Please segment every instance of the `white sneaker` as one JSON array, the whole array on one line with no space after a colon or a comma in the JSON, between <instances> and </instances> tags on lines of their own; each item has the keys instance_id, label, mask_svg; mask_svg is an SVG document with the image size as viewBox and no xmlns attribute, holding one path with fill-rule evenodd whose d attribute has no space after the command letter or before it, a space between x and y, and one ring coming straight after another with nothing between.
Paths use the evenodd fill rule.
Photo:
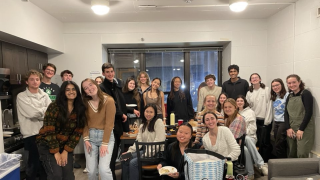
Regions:
<instances>
[{"instance_id":1,"label":"white sneaker","mask_svg":"<svg viewBox=\"0 0 320 180\"><path fill-rule=\"evenodd\" d=\"M265 163L264 164L259 167L261 168L259 168L264 176L268 176L268 165L269 164Z\"/></svg>"},{"instance_id":2,"label":"white sneaker","mask_svg":"<svg viewBox=\"0 0 320 180\"><path fill-rule=\"evenodd\" d=\"M86 167L83 171L83 173L88 173L88 169L87 171Z\"/></svg>"}]
</instances>

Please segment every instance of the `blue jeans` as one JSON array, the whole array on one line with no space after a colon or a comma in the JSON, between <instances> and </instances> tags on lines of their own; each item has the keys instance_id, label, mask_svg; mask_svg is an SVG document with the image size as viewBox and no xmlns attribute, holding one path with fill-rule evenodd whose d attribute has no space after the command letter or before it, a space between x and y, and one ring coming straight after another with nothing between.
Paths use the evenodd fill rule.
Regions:
<instances>
[{"instance_id":1,"label":"blue jeans","mask_svg":"<svg viewBox=\"0 0 320 180\"><path fill-rule=\"evenodd\" d=\"M244 151L246 160L245 161L245 165L247 172L248 170L248 175L254 175L254 164L255 164L259 167L263 165L264 163L263 159L257 150L255 145L254 142L255 140L252 138L248 136L246 136L245 139L245 144Z\"/></svg>"},{"instance_id":2,"label":"blue jeans","mask_svg":"<svg viewBox=\"0 0 320 180\"><path fill-rule=\"evenodd\" d=\"M100 149L103 137L104 131L105 130L101 130L92 128L89 131L89 136L90 140L89 141L91 144L92 148L90 152L91 153L88 153L85 147L86 167L88 171L88 179L91 180L98 180L98 175L100 175L101 179L106 180L111 180L113 179L112 174L110 167L110 163L113 150L114 146L114 135L112 130L111 133L108 145L108 149L109 153L106 153L106 155L102 157L100 157Z\"/></svg>"}]
</instances>

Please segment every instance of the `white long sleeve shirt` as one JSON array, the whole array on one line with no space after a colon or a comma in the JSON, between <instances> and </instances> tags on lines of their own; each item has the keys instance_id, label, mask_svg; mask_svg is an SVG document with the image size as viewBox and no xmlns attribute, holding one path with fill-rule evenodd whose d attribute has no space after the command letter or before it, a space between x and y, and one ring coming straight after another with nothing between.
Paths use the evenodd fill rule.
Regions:
<instances>
[{"instance_id":1,"label":"white long sleeve shirt","mask_svg":"<svg viewBox=\"0 0 320 180\"><path fill-rule=\"evenodd\" d=\"M20 131L24 138L39 134L39 130L43 125L44 114L45 114L47 108L51 102L49 96L40 89L38 89L38 93L33 94L29 91L27 86L26 90L18 94L16 103L17 105L17 113L20 126Z\"/></svg>"},{"instance_id":2,"label":"white long sleeve shirt","mask_svg":"<svg viewBox=\"0 0 320 180\"><path fill-rule=\"evenodd\" d=\"M256 118L265 119L264 123L265 125L269 125L272 121L272 103L270 99L271 95L270 94L270 89L267 87L264 88L254 89L253 92L248 91L246 97L247 100L251 109L255 112Z\"/></svg>"},{"instance_id":3,"label":"white long sleeve shirt","mask_svg":"<svg viewBox=\"0 0 320 180\"><path fill-rule=\"evenodd\" d=\"M246 107L246 108L240 111L239 110L239 114L243 116L245 120L246 124L246 135L249 136L255 140L255 142L257 141L256 132L257 128L256 123L256 118L255 113L250 107Z\"/></svg>"},{"instance_id":4,"label":"white long sleeve shirt","mask_svg":"<svg viewBox=\"0 0 320 180\"><path fill-rule=\"evenodd\" d=\"M207 132L203 138L203 144L205 149L208 150L215 152L221 155L226 157L230 157L232 160L233 161L237 160L241 152L240 147L237 143L232 133L229 128L223 126L219 126L215 145L212 145L209 135Z\"/></svg>"}]
</instances>

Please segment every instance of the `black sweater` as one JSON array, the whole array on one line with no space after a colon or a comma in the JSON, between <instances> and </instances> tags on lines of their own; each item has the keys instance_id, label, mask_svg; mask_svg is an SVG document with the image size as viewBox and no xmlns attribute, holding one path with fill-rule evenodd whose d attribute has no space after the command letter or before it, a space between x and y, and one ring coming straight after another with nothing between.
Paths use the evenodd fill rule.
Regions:
<instances>
[{"instance_id":1,"label":"black sweater","mask_svg":"<svg viewBox=\"0 0 320 180\"><path fill-rule=\"evenodd\" d=\"M123 93L126 105L127 104L136 104L138 105L136 99L134 97L133 91L128 91L127 93ZM127 112L133 114L134 112L134 110L138 110L138 106L135 107L127 107Z\"/></svg>"},{"instance_id":2,"label":"black sweater","mask_svg":"<svg viewBox=\"0 0 320 180\"><path fill-rule=\"evenodd\" d=\"M173 99L169 99L169 95L167 98L167 108L168 122L170 122L170 115L172 111L174 111L175 117L175 122L178 122L178 119L182 119L185 121L183 122L188 122L189 120L194 118L194 113L191 96L189 92L190 91L184 90L185 98L181 100L180 96L178 91L174 91L174 97Z\"/></svg>"},{"instance_id":3,"label":"black sweater","mask_svg":"<svg viewBox=\"0 0 320 180\"><path fill-rule=\"evenodd\" d=\"M249 86L248 82L244 79L242 79L239 77L238 81L234 82L235 83L231 82L231 79L228 80L223 83L222 88L222 92L225 92L228 96L229 98L233 98L235 101L238 95L240 95L246 96L246 95L248 91L249 87Z\"/></svg>"},{"instance_id":4,"label":"black sweater","mask_svg":"<svg viewBox=\"0 0 320 180\"><path fill-rule=\"evenodd\" d=\"M299 130L304 131L308 124L311 119L313 112L313 97L310 91L306 90L303 90L303 94L302 91L301 91L296 94L295 95L292 91L288 96L286 102L284 118L285 120L286 129L290 129L291 127L290 128L289 114L287 110L287 105L290 100L290 97L301 96L302 100L305 110L305 114L302 122L299 128Z\"/></svg>"}]
</instances>

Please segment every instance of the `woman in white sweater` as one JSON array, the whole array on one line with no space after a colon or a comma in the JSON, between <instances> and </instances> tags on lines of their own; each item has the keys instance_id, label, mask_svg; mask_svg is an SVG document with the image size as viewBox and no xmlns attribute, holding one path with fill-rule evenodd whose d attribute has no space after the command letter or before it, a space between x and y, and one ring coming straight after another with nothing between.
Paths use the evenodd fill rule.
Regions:
<instances>
[{"instance_id":1,"label":"woman in white sweater","mask_svg":"<svg viewBox=\"0 0 320 180\"><path fill-rule=\"evenodd\" d=\"M253 73L250 77L251 87L250 85L249 90L247 93L246 98L251 108L255 113L256 117L257 131L257 147L259 147L259 152L262 156L265 162L269 161L270 153L272 150L270 142L270 134L272 127L272 121L271 110L272 104L270 98L270 92L269 88L264 85L261 81L261 76L257 73Z\"/></svg>"},{"instance_id":2,"label":"woman in white sweater","mask_svg":"<svg viewBox=\"0 0 320 180\"><path fill-rule=\"evenodd\" d=\"M142 124L140 125L138 134L136 140L140 142L158 142L165 141L166 137L165 131L165 127L162 121L162 119L157 119L157 107L153 104L147 104L144 108L144 114L142 117ZM128 153L132 153L132 159L125 162L123 165L122 171L125 171L121 174L123 175L127 175L127 177L123 177L124 180L128 180L130 176L130 180L138 180L139 178L138 164L135 144L131 146L130 146L128 151L122 154Z\"/></svg>"},{"instance_id":3,"label":"woman in white sweater","mask_svg":"<svg viewBox=\"0 0 320 180\"><path fill-rule=\"evenodd\" d=\"M240 147L237 143L232 133L229 128L221 126L218 125L217 116L212 112L208 112L203 115L203 122L209 130L209 131L203 138L203 145L206 150L209 150L217 153L223 155L221 156L230 157L232 161L233 161L237 160L240 153L241 152Z\"/></svg>"},{"instance_id":4,"label":"woman in white sweater","mask_svg":"<svg viewBox=\"0 0 320 180\"><path fill-rule=\"evenodd\" d=\"M253 163L257 165L264 175L268 175L268 168L267 166L264 162L261 156L257 150L255 145L257 140L256 135L256 129L257 131L256 122L256 117L254 111L250 108L248 103L246 99L243 95L239 95L236 100L237 106L239 110L239 114L243 116L245 120L246 124L246 134L244 151L246 160L245 162L245 166L248 172L248 178L249 180L254 179L254 170Z\"/></svg>"}]
</instances>

